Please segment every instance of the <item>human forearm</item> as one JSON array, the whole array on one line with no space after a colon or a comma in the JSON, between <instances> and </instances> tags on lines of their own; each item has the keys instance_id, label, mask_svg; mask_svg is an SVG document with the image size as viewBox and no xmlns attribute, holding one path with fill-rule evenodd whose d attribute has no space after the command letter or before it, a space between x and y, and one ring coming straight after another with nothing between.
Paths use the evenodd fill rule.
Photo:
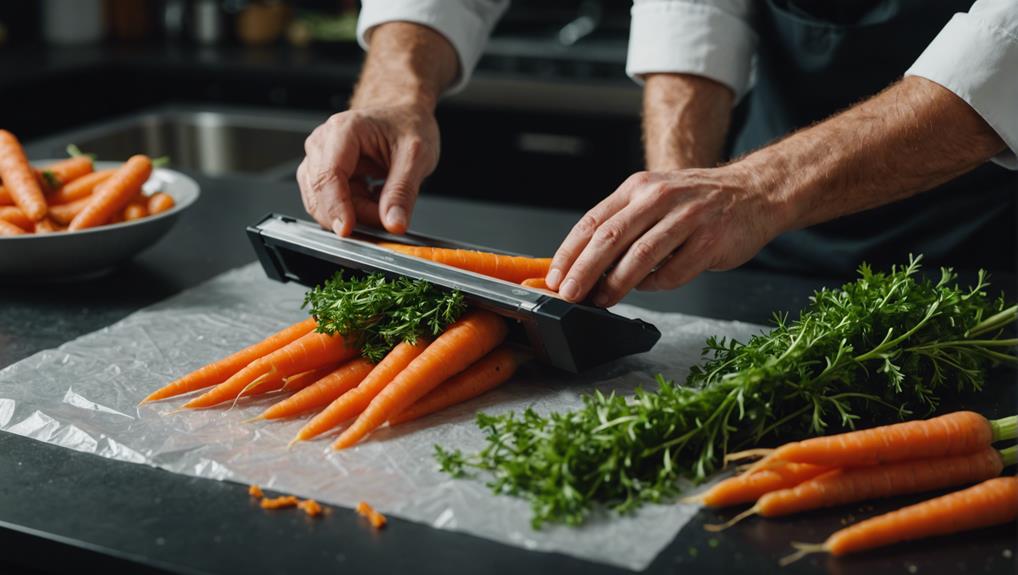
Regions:
<instances>
[{"instance_id":1,"label":"human forearm","mask_svg":"<svg viewBox=\"0 0 1018 575\"><path fill-rule=\"evenodd\" d=\"M778 218L782 229L797 229L899 200L932 188L978 166L1004 149L1003 141L970 106L948 90L923 78L909 77L874 97L820 124L800 131L775 144L762 149L723 169L740 172L753 188L770 195L775 210L771 217Z\"/></svg>"},{"instance_id":2,"label":"human forearm","mask_svg":"<svg viewBox=\"0 0 1018 575\"><path fill-rule=\"evenodd\" d=\"M653 171L662 171L713 166L719 161L722 147L730 120L733 96L731 90L720 83L698 76L682 74L650 74L645 77L643 105L643 130L647 169Z\"/></svg>"},{"instance_id":3,"label":"human forearm","mask_svg":"<svg viewBox=\"0 0 1018 575\"><path fill-rule=\"evenodd\" d=\"M350 104L351 109L380 106L421 106L429 111L433 111L441 94L454 80L458 72L458 59L454 48L444 36L422 25L404 22L393 22L379 25L371 34L370 45L362 72Z\"/></svg>"}]
</instances>

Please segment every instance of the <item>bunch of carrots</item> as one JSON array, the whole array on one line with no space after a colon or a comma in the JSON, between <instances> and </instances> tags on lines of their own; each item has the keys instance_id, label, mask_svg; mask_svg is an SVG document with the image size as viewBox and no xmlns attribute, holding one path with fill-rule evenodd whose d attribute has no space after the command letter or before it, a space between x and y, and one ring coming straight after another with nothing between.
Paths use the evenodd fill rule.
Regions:
<instances>
[{"instance_id":1,"label":"bunch of carrots","mask_svg":"<svg viewBox=\"0 0 1018 575\"><path fill-rule=\"evenodd\" d=\"M145 155L135 155L118 168L96 171L89 156L79 154L39 169L30 164L19 141L8 131L0 130L0 236L14 236L86 229L108 224L134 220L167 211L174 206L174 199L163 191L146 196L141 188L152 172L153 161Z\"/></svg>"},{"instance_id":2,"label":"bunch of carrots","mask_svg":"<svg viewBox=\"0 0 1018 575\"><path fill-rule=\"evenodd\" d=\"M714 508L754 502L753 506L722 525L707 525L707 530L721 530L749 516L776 517L816 509L893 496L925 492L971 484L979 485L866 520L838 531L821 544L793 544L798 551L783 561L784 565L808 553L821 552L842 555L905 541L1009 522L1018 518L1018 477L998 477L1004 468L1016 464L1016 445L998 451L992 444L1001 441L1013 441L1018 435L1018 416L991 421L971 411L960 411L927 420L914 421L790 443L773 450L754 450L730 455L728 459L764 455L744 473L721 482L692 499Z\"/></svg>"}]
</instances>

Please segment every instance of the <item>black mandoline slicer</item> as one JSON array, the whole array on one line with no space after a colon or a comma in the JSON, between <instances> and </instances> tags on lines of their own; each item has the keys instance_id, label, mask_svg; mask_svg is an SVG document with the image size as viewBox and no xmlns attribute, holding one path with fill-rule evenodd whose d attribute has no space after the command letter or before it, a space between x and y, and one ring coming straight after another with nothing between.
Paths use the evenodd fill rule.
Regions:
<instances>
[{"instance_id":1,"label":"black mandoline slicer","mask_svg":"<svg viewBox=\"0 0 1018 575\"><path fill-rule=\"evenodd\" d=\"M445 288L460 290L471 305L487 309L517 321L510 338L528 344L545 363L574 373L623 356L648 351L659 340L660 332L656 327L641 320L626 318L595 307L570 303L543 292L456 268L396 253L356 238L368 238L430 246L481 250L509 254L503 251L409 233L398 237L380 231L358 228L354 238L341 238L309 222L272 213L248 229L249 237L268 276L279 281L294 281L311 287L330 277L340 268L362 272L380 272L422 279Z\"/></svg>"}]
</instances>

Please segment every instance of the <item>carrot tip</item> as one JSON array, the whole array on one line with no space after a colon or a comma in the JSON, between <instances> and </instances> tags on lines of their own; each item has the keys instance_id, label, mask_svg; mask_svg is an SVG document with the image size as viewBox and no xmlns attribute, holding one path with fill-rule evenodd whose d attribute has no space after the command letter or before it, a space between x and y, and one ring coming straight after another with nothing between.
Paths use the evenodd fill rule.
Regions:
<instances>
[{"instance_id":1,"label":"carrot tip","mask_svg":"<svg viewBox=\"0 0 1018 575\"><path fill-rule=\"evenodd\" d=\"M779 560L779 565L783 567L797 561L807 555L814 553L823 552L827 550L825 544L809 543L801 543L793 542L792 545L796 550L795 552Z\"/></svg>"},{"instance_id":2,"label":"carrot tip","mask_svg":"<svg viewBox=\"0 0 1018 575\"><path fill-rule=\"evenodd\" d=\"M752 449L726 454L724 458L724 463L726 466L729 462L758 457L765 457L774 451L774 449L758 448L756 449Z\"/></svg>"},{"instance_id":3,"label":"carrot tip","mask_svg":"<svg viewBox=\"0 0 1018 575\"><path fill-rule=\"evenodd\" d=\"M296 437L290 441L287 445L287 449L288 449L292 448L295 444L302 441L301 437Z\"/></svg>"},{"instance_id":4,"label":"carrot tip","mask_svg":"<svg viewBox=\"0 0 1018 575\"><path fill-rule=\"evenodd\" d=\"M756 506L746 510L727 521L721 524L705 524L704 529L709 532L719 532L725 530L746 518L756 514L757 512Z\"/></svg>"},{"instance_id":5,"label":"carrot tip","mask_svg":"<svg viewBox=\"0 0 1018 575\"><path fill-rule=\"evenodd\" d=\"M698 494L684 497L679 499L678 502L684 504L704 504L704 494Z\"/></svg>"}]
</instances>

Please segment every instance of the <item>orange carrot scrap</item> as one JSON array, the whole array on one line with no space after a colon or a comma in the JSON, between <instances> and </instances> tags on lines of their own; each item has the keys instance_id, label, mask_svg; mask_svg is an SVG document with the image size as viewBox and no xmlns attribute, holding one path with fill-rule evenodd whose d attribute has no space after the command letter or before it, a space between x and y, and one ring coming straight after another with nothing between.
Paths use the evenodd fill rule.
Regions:
<instances>
[{"instance_id":1,"label":"orange carrot scrap","mask_svg":"<svg viewBox=\"0 0 1018 575\"><path fill-rule=\"evenodd\" d=\"M260 499L264 497L264 493L258 484L253 484L249 486L248 491L249 495Z\"/></svg>"},{"instance_id":2,"label":"orange carrot scrap","mask_svg":"<svg viewBox=\"0 0 1018 575\"><path fill-rule=\"evenodd\" d=\"M291 507L296 507L299 503L298 498L292 495L286 495L273 498L263 498L260 503L261 507L265 509L277 509Z\"/></svg>"},{"instance_id":3,"label":"orange carrot scrap","mask_svg":"<svg viewBox=\"0 0 1018 575\"><path fill-rule=\"evenodd\" d=\"M308 516L315 517L321 515L323 512L322 506L315 501L316 500L309 499L300 501L297 505L297 507L304 511Z\"/></svg>"},{"instance_id":4,"label":"orange carrot scrap","mask_svg":"<svg viewBox=\"0 0 1018 575\"><path fill-rule=\"evenodd\" d=\"M367 503L362 501L357 504L356 512L363 517L367 518L373 528L379 529L385 526L387 522L387 520L385 516L378 512Z\"/></svg>"}]
</instances>

